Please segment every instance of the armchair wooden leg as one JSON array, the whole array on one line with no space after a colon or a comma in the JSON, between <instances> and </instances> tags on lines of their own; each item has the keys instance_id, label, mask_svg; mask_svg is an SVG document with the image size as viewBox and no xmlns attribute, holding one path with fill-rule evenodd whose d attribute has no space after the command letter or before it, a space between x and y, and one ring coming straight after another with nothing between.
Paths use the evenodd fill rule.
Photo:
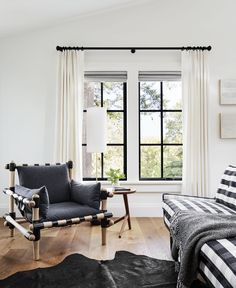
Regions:
<instances>
[{"instance_id":1,"label":"armchair wooden leg","mask_svg":"<svg viewBox=\"0 0 236 288\"><path fill-rule=\"evenodd\" d=\"M39 255L39 249L40 233L40 229L38 228L34 228L33 231L34 237L35 235L35 240L33 242L33 259L35 260L39 260L40 256ZM39 195L35 194L33 197L34 202L35 200L35 205L32 209L32 223L38 223L39 219L39 199L40 201Z\"/></svg>"},{"instance_id":2,"label":"armchair wooden leg","mask_svg":"<svg viewBox=\"0 0 236 288\"><path fill-rule=\"evenodd\" d=\"M10 233L10 237L14 237L15 233L15 227L13 225L9 223L9 225L8 223ZM16 215L15 217L15 212L10 212L9 214L15 221Z\"/></svg>"},{"instance_id":3,"label":"armchair wooden leg","mask_svg":"<svg viewBox=\"0 0 236 288\"><path fill-rule=\"evenodd\" d=\"M107 229L105 228L100 229L102 230L102 245L106 245L107 239Z\"/></svg>"},{"instance_id":4,"label":"armchair wooden leg","mask_svg":"<svg viewBox=\"0 0 236 288\"><path fill-rule=\"evenodd\" d=\"M14 234L14 228L13 228L11 229L10 230L10 237L14 237L15 232Z\"/></svg>"},{"instance_id":5,"label":"armchair wooden leg","mask_svg":"<svg viewBox=\"0 0 236 288\"><path fill-rule=\"evenodd\" d=\"M39 255L39 244L40 240L36 240L38 241L33 241L33 259L35 260L39 260L40 256Z\"/></svg>"},{"instance_id":6,"label":"armchair wooden leg","mask_svg":"<svg viewBox=\"0 0 236 288\"><path fill-rule=\"evenodd\" d=\"M9 189L13 191L14 191L15 187L15 174L16 164L13 162L12 161L9 165L9 173L10 171L9 180ZM16 216L14 210L14 200L13 196L10 196L9 199L9 214L15 221ZM15 230L13 225L9 224L10 233L10 237L14 237L14 230Z\"/></svg>"},{"instance_id":7,"label":"armchair wooden leg","mask_svg":"<svg viewBox=\"0 0 236 288\"><path fill-rule=\"evenodd\" d=\"M9 214L15 221L16 215L14 211L14 200L13 196L10 196L9 203ZM10 233L10 237L14 237L15 232L15 228L14 225L13 225L9 223L8 227L9 226Z\"/></svg>"},{"instance_id":8,"label":"armchair wooden leg","mask_svg":"<svg viewBox=\"0 0 236 288\"><path fill-rule=\"evenodd\" d=\"M102 245L106 245L107 237L107 227L109 227L110 223L108 219L105 217L106 218L101 219L101 223L102 239Z\"/></svg>"}]
</instances>

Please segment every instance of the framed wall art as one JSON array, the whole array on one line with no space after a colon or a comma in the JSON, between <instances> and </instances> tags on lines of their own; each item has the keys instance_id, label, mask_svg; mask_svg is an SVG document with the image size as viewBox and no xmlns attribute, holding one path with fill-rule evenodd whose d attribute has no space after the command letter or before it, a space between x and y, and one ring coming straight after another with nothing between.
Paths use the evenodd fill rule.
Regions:
<instances>
[{"instance_id":1,"label":"framed wall art","mask_svg":"<svg viewBox=\"0 0 236 288\"><path fill-rule=\"evenodd\" d=\"M230 113L221 113L220 116L220 130L221 138L224 139L232 139L236 138L236 113L232 114L234 113L228 114Z\"/></svg>"},{"instance_id":2,"label":"framed wall art","mask_svg":"<svg viewBox=\"0 0 236 288\"><path fill-rule=\"evenodd\" d=\"M236 79L222 79L224 80L220 80L220 104L225 105L236 105Z\"/></svg>"}]
</instances>

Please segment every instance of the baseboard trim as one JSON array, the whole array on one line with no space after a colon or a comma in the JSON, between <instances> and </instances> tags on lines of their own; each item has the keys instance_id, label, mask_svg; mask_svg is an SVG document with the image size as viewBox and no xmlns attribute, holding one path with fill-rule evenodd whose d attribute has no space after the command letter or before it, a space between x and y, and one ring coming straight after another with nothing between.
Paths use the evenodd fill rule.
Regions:
<instances>
[{"instance_id":1,"label":"baseboard trim","mask_svg":"<svg viewBox=\"0 0 236 288\"><path fill-rule=\"evenodd\" d=\"M131 203L133 204L129 206L130 210L131 217L162 217L162 204L160 203ZM110 203L108 207L108 210L113 213L114 216L116 217L124 214L125 210L124 209L124 205L117 203Z\"/></svg>"},{"instance_id":2,"label":"baseboard trim","mask_svg":"<svg viewBox=\"0 0 236 288\"><path fill-rule=\"evenodd\" d=\"M9 212L8 209L8 205L0 205L0 218L4 216L3 215ZM17 217L21 217L21 215L18 209L19 208L15 208L16 215Z\"/></svg>"},{"instance_id":3,"label":"baseboard trim","mask_svg":"<svg viewBox=\"0 0 236 288\"><path fill-rule=\"evenodd\" d=\"M8 212L8 207L5 205L0 205L0 217L1 217L6 213Z\"/></svg>"}]
</instances>

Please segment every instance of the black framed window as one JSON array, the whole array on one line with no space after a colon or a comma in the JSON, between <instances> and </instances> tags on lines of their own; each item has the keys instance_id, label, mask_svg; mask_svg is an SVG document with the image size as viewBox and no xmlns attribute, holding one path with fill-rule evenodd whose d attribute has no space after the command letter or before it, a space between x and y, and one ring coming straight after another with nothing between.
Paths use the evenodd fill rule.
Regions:
<instances>
[{"instance_id":1,"label":"black framed window","mask_svg":"<svg viewBox=\"0 0 236 288\"><path fill-rule=\"evenodd\" d=\"M139 76L139 180L182 180L182 108L181 83L179 72L176 76L172 74L168 75L152 74L143 72Z\"/></svg>"},{"instance_id":2,"label":"black framed window","mask_svg":"<svg viewBox=\"0 0 236 288\"><path fill-rule=\"evenodd\" d=\"M85 97L84 101L83 142L83 180L96 180L96 158L95 153L88 153L86 149L86 108L93 106L107 107L107 124L108 128L107 135L107 148L105 153L98 154L98 180L107 180L107 172L110 168L117 169L124 173L126 177L122 180L127 180L127 110L126 103L127 93L126 74L120 74L118 73L114 75L101 73L87 75L84 87L85 88L84 93Z\"/></svg>"}]
</instances>

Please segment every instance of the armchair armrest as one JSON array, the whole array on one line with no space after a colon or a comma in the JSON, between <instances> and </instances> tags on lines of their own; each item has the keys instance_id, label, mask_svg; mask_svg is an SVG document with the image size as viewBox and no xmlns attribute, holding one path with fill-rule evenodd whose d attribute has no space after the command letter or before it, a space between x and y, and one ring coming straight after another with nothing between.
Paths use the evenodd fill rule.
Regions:
<instances>
[{"instance_id":1,"label":"armchair armrest","mask_svg":"<svg viewBox=\"0 0 236 288\"><path fill-rule=\"evenodd\" d=\"M101 194L100 199L102 200L106 200L107 198L111 198L115 195L114 194L113 192L108 190L108 189L105 188L101 188Z\"/></svg>"},{"instance_id":2,"label":"armchair armrest","mask_svg":"<svg viewBox=\"0 0 236 288\"><path fill-rule=\"evenodd\" d=\"M30 198L24 197L11 190L7 188L5 188L4 190L3 188L3 193L9 196L11 196L16 200L17 200L18 203L21 203L26 205L31 208L35 206L35 201Z\"/></svg>"},{"instance_id":3,"label":"armchair armrest","mask_svg":"<svg viewBox=\"0 0 236 288\"><path fill-rule=\"evenodd\" d=\"M107 199L109 196L109 198L113 197L114 193L113 192L108 190L109 189L101 188L100 199L101 199L102 207L101 206L102 211L107 211Z\"/></svg>"}]
</instances>

